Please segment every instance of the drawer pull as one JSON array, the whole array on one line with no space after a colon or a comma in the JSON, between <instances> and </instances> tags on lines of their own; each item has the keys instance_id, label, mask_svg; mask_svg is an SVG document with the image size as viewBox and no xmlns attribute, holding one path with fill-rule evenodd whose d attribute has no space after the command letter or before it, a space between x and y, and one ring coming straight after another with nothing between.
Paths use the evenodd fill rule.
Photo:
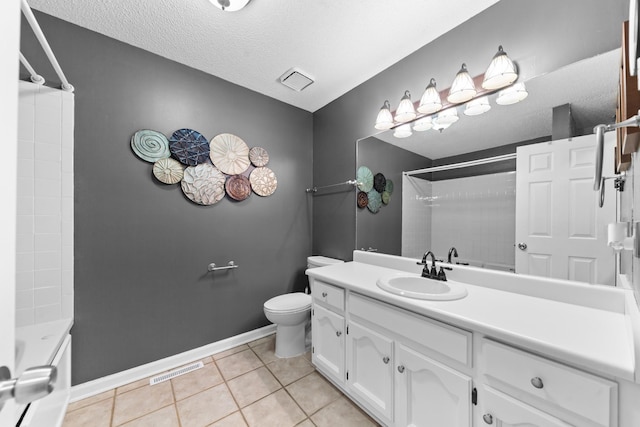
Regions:
<instances>
[{"instance_id":1,"label":"drawer pull","mask_svg":"<svg viewBox=\"0 0 640 427\"><path fill-rule=\"evenodd\" d=\"M544 385L542 379L539 377L535 377L531 379L531 383L534 387L538 389L542 389Z\"/></svg>"},{"instance_id":2,"label":"drawer pull","mask_svg":"<svg viewBox=\"0 0 640 427\"><path fill-rule=\"evenodd\" d=\"M339 337L343 334L342 333L341 331L336 331L336 336Z\"/></svg>"},{"instance_id":3,"label":"drawer pull","mask_svg":"<svg viewBox=\"0 0 640 427\"><path fill-rule=\"evenodd\" d=\"M383 356L383 360L382 358L384 364L388 364L390 360L391 359L387 356L385 356L384 358Z\"/></svg>"},{"instance_id":4,"label":"drawer pull","mask_svg":"<svg viewBox=\"0 0 640 427\"><path fill-rule=\"evenodd\" d=\"M484 422L487 424L492 424L493 422L493 418L491 414L484 414L483 417Z\"/></svg>"},{"instance_id":5,"label":"drawer pull","mask_svg":"<svg viewBox=\"0 0 640 427\"><path fill-rule=\"evenodd\" d=\"M406 368L402 365L399 365L397 368L398 372L403 373L405 369Z\"/></svg>"},{"instance_id":6,"label":"drawer pull","mask_svg":"<svg viewBox=\"0 0 640 427\"><path fill-rule=\"evenodd\" d=\"M325 298L326 298L328 294L326 293L328 292L322 292L322 297Z\"/></svg>"}]
</instances>

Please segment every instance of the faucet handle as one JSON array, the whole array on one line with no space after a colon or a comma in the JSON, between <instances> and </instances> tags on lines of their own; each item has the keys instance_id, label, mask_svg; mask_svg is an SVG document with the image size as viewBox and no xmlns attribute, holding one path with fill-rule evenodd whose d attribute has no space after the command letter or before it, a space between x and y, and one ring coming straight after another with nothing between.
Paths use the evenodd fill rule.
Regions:
<instances>
[{"instance_id":1,"label":"faucet handle","mask_svg":"<svg viewBox=\"0 0 640 427\"><path fill-rule=\"evenodd\" d=\"M447 281L446 274L442 266L441 266L439 271L437 275L437 279L441 281Z\"/></svg>"}]
</instances>

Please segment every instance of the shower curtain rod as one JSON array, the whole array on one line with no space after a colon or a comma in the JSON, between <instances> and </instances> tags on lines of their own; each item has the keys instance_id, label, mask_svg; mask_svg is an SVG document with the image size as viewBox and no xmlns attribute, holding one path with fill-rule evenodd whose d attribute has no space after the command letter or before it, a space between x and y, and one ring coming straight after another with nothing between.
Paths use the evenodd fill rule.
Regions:
<instances>
[{"instance_id":1,"label":"shower curtain rod","mask_svg":"<svg viewBox=\"0 0 640 427\"><path fill-rule=\"evenodd\" d=\"M19 52L20 61L30 74L30 78L33 83L39 84L41 85L45 83L45 80L41 75L37 74L35 70L27 60L21 52Z\"/></svg>"},{"instance_id":2,"label":"shower curtain rod","mask_svg":"<svg viewBox=\"0 0 640 427\"><path fill-rule=\"evenodd\" d=\"M49 44L36 19L31 9L26 0L21 0L21 8L24 15L31 27L55 71L61 81L61 89L68 92L73 92L74 88L68 81L65 76ZM36 73L32 72L32 76Z\"/></svg>"},{"instance_id":3,"label":"shower curtain rod","mask_svg":"<svg viewBox=\"0 0 640 427\"><path fill-rule=\"evenodd\" d=\"M516 159L516 153L512 153L503 155L474 160L452 164L432 167L417 170L407 171L403 172L403 175L408 176L426 173L443 171L456 169L492 163L508 160Z\"/></svg>"}]
</instances>

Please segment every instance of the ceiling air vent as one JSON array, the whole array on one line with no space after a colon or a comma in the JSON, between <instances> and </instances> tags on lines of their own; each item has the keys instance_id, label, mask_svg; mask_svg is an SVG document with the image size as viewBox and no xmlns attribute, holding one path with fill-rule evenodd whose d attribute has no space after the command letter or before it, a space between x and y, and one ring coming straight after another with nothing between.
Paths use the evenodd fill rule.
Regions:
<instances>
[{"instance_id":1,"label":"ceiling air vent","mask_svg":"<svg viewBox=\"0 0 640 427\"><path fill-rule=\"evenodd\" d=\"M283 74L280 78L280 82L284 85L292 89L297 91L301 91L314 82L314 80L307 76L300 70L296 68L292 68Z\"/></svg>"}]
</instances>

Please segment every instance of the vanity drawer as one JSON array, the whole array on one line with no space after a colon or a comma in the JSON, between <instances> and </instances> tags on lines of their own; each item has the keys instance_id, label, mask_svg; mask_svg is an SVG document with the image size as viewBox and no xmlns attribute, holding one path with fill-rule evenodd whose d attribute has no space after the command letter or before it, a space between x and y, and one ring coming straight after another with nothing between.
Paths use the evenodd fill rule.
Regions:
<instances>
[{"instance_id":1,"label":"vanity drawer","mask_svg":"<svg viewBox=\"0 0 640 427\"><path fill-rule=\"evenodd\" d=\"M323 303L340 311L340 312L344 311L344 305L345 295L344 289L316 280L315 280L312 287L312 296L314 300L323 302Z\"/></svg>"},{"instance_id":2,"label":"vanity drawer","mask_svg":"<svg viewBox=\"0 0 640 427\"><path fill-rule=\"evenodd\" d=\"M587 425L608 426L617 426L617 384L587 373L483 338L481 346L481 369L488 380L498 380L494 386L512 394L521 399L532 396L542 401L566 410L585 418L593 423Z\"/></svg>"},{"instance_id":3,"label":"vanity drawer","mask_svg":"<svg viewBox=\"0 0 640 427\"><path fill-rule=\"evenodd\" d=\"M437 321L409 312L405 310L358 294L350 293L348 301L350 316L356 316L368 321L410 340L433 351L436 355L440 355L466 366L471 366L471 343L472 337L471 333Z\"/></svg>"}]
</instances>

